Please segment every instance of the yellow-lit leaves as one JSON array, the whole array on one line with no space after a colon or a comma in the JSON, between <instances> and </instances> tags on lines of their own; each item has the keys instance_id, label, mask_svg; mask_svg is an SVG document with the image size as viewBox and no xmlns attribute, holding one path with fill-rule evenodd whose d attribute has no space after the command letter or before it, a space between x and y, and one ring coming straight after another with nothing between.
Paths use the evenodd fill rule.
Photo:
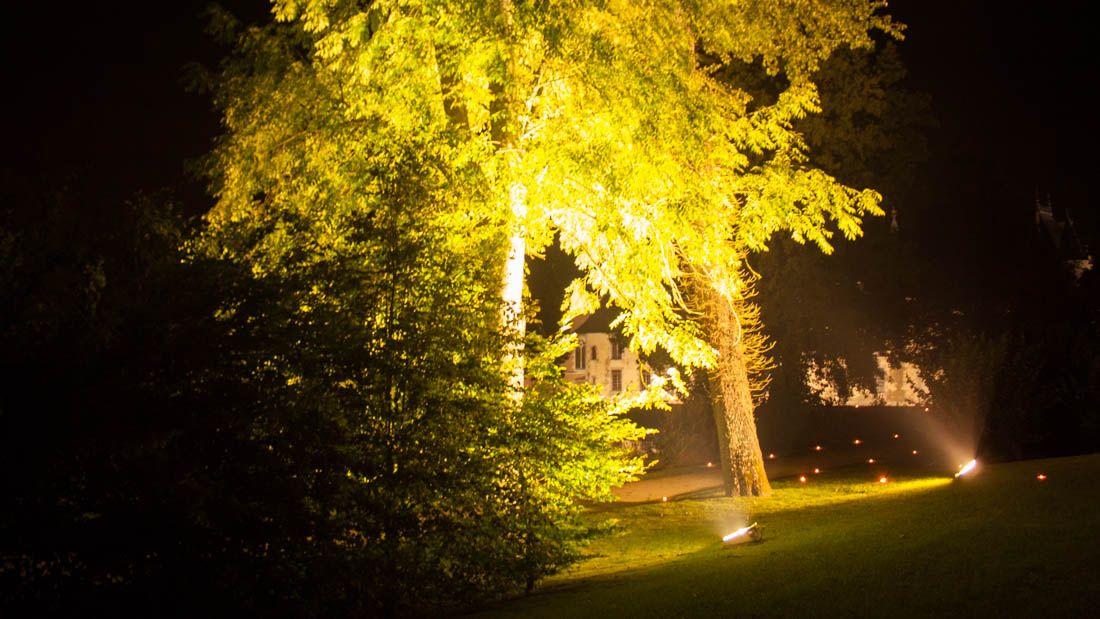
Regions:
<instances>
[{"instance_id":1,"label":"yellow-lit leaves","mask_svg":"<svg viewBox=\"0 0 1100 619\"><path fill-rule=\"evenodd\" d=\"M363 12L356 3L333 0L288 0L275 3L279 19L296 20L315 37L315 79L329 88L348 128L374 122L378 127L357 134L341 125L309 147L318 154L331 150L322 142L354 135L345 146L308 164L311 178L325 178L325 161L336 177L352 178L341 162L359 139L411 139L449 165L439 173L451 199L465 206L468 222L452 212L455 223L482 222L502 234L523 229L528 253L538 255L555 235L581 268L583 282L570 287L567 318L589 310L600 296L625 310L622 325L640 351L663 346L681 363L708 365L714 353L700 336L680 290L685 275L703 276L721 297L735 304L748 288L741 276L745 253L765 250L773 235L784 233L829 253L836 230L846 238L859 236L862 216L880 213L878 193L850 188L808 164L806 143L794 123L821 110L813 72L836 48L868 46L873 28L897 35L897 26L880 13L883 3L864 0L780 0L657 2L575 0L557 3L515 3L501 18L494 3L434 0L381 0ZM749 86L737 83L719 64L736 59L784 77L775 102L750 101ZM267 148L285 186L304 167L297 151ZM294 191L295 199L324 203L341 191L362 192L369 187L332 180L324 192ZM523 188L523 214L514 216L513 189ZM270 138L277 145L292 136Z\"/></svg>"}]
</instances>

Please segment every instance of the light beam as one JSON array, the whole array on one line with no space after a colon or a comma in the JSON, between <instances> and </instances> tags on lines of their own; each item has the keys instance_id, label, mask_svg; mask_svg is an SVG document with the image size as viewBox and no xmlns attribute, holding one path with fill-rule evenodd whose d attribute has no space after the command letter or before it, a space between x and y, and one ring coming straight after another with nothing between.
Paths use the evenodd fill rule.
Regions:
<instances>
[{"instance_id":1,"label":"light beam","mask_svg":"<svg viewBox=\"0 0 1100 619\"><path fill-rule=\"evenodd\" d=\"M726 535L722 539L723 543L727 543L742 538L758 538L758 523L753 522L753 524L746 526Z\"/></svg>"}]
</instances>

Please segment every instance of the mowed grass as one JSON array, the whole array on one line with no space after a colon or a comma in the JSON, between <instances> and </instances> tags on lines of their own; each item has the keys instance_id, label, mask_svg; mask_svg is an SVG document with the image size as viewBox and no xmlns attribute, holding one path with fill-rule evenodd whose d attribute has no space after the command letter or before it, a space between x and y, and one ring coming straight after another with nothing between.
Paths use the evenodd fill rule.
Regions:
<instances>
[{"instance_id":1,"label":"mowed grass","mask_svg":"<svg viewBox=\"0 0 1100 619\"><path fill-rule=\"evenodd\" d=\"M883 485L864 468L812 477L805 485L794 479L778 481L771 499L731 499L711 494L676 501L605 508L590 515L596 520L616 519L615 532L591 545L592 558L548 581L531 596L503 601L478 614L490 617L1100 617L1100 459L1099 455L984 466L972 477L953 481L948 477L896 477ZM766 527L764 542L723 547L721 536L753 521Z\"/></svg>"}]
</instances>

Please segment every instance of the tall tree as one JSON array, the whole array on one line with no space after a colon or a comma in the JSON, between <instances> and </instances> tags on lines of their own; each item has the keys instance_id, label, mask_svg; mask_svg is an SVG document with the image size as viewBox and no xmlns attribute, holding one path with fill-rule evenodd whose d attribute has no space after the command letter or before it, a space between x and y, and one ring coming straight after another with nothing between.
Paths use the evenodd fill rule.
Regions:
<instances>
[{"instance_id":1,"label":"tall tree","mask_svg":"<svg viewBox=\"0 0 1100 619\"><path fill-rule=\"evenodd\" d=\"M335 114L341 123L380 125L397 134L414 134L453 165L455 186L471 217L510 235L500 269L504 299L518 331L521 254L538 254L556 231L563 248L573 256L584 275L570 287L567 317L591 310L601 295L623 310L620 320L634 347L644 352L661 346L684 366L713 367L719 362L720 342L708 336L682 290L696 280L712 299L707 305L727 307L734 325L748 288L741 274L745 252L763 249L777 231L828 250L834 227L848 237L858 236L862 215L879 212L877 192L853 189L807 164L805 142L792 123L819 108L813 72L837 48L871 45L870 30L899 31L874 0L819 1L681 2L572 1L555 3L491 3L436 0L320 3L276 0L275 13L279 20L298 23L315 38L311 66L336 83L345 100ZM761 102L720 74L724 65L747 62L786 84L774 100ZM729 471L731 493L767 492L760 465ZM737 405L721 420L741 434L753 431L752 409ZM740 391L724 395L724 403L749 402ZM759 463L758 450L728 460ZM725 381L731 390L747 381ZM229 189L254 193L253 186Z\"/></svg>"},{"instance_id":2,"label":"tall tree","mask_svg":"<svg viewBox=\"0 0 1100 619\"><path fill-rule=\"evenodd\" d=\"M526 586L572 562L585 529L578 520L582 502L610 499L610 488L629 480L642 464L620 446L645 432L614 414L589 388L570 385L546 367L561 348L551 343L545 355L535 355L523 399L509 398L499 352L517 350L515 329L500 330L500 267L508 251L508 216L496 219L476 206L489 185L484 173L435 143L436 134L419 132L354 112L361 99L349 95L347 84L316 65L310 49L317 39L296 24L273 24L241 32L238 53L225 64L218 96L228 129L209 161L217 205L207 216L204 236L192 245L198 258L244 267L256 281L284 292L284 300L243 315L235 298L228 298L219 314L280 336L245 360L257 375L269 377L277 399L256 403L273 420L256 431L290 457L308 445L326 456L297 477L337 491L337 500L318 501L316 521L324 528L312 536L336 552L336 563L352 564L352 579L340 582L347 604L383 612ZM283 426L291 412L299 435L287 439ZM307 430L312 419L321 425L314 436ZM302 461L291 457L291 471Z\"/></svg>"}]
</instances>

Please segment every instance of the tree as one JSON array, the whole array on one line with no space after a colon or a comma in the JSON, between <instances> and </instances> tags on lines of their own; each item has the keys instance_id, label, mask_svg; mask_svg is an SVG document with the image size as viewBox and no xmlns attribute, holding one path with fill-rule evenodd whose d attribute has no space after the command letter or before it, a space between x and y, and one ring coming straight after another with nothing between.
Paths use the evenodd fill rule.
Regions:
<instances>
[{"instance_id":1,"label":"tree","mask_svg":"<svg viewBox=\"0 0 1100 619\"><path fill-rule=\"evenodd\" d=\"M316 577L304 576L294 589L335 589L311 599L327 610L397 612L525 588L574 561L587 529L577 520L584 501L609 500L611 487L631 479L643 466L620 445L644 432L611 412L589 387L565 384L551 362L563 344L529 339L531 370L521 398L512 398L499 352L518 349L516 329L501 329L500 266L507 252L508 229L473 205L488 185L483 173L434 142L437 135L406 130L374 117L358 117L346 85L315 65L309 54L314 37L295 25L274 24L241 32L238 53L224 65L217 97L228 129L208 162L217 204L207 216L203 236L192 245L196 260L237 265L260 284L282 292L283 298L243 313L237 298L227 298L218 313L230 322L271 334L270 345L247 353L240 361L276 397L255 402L262 416L254 433L286 458L285 469L303 482L312 517L300 531L313 540L296 561L321 569Z\"/></svg>"},{"instance_id":2,"label":"tree","mask_svg":"<svg viewBox=\"0 0 1100 619\"><path fill-rule=\"evenodd\" d=\"M829 250L832 224L848 238L859 235L861 216L878 212L876 192L854 190L806 164L806 143L791 124L819 108L813 73L836 48L871 45L870 30L899 31L874 1L846 0L841 2L649 3L572 1L551 4L456 2L377 2L364 9L354 2L306 3L289 0L274 3L277 19L300 24L315 40L310 62L348 97L338 116L347 123L374 123L424 137L424 143L479 179L480 186L456 186L471 213L509 232L508 258L502 259L503 293L517 331L522 253L537 254L557 231L562 247L574 257L584 276L570 288L568 317L591 310L600 295L622 309L621 324L635 347L645 353L661 346L686 367L714 367L721 351L705 335L681 290L699 280L735 317L748 286L740 275L745 252L761 250L777 231ZM759 66L766 75L783 75L786 85L775 100L759 104L736 84L720 79L721 67L737 62ZM755 471L730 471L730 492L766 492L766 485ZM727 413L741 433L753 430L752 411L739 405ZM749 402L742 393L729 393L724 402ZM739 454L732 461L759 461L759 454Z\"/></svg>"},{"instance_id":3,"label":"tree","mask_svg":"<svg viewBox=\"0 0 1100 619\"><path fill-rule=\"evenodd\" d=\"M923 276L921 255L929 250L916 239L914 187L926 155L923 132L933 125L928 97L904 88L905 69L892 42L870 50L841 50L824 63L816 78L822 95L822 112L798 122L807 137L812 162L851 185L880 187L890 217L867 227L867 238L857 244L842 244L828 257L789 242L776 243L753 263L762 274L761 299L768 334L777 345L773 351L777 364L766 410L768 415L798 410L812 398L805 385L807 361L827 371L845 400L857 386L873 390L878 370L873 353L888 353L892 361L903 360L907 326L923 314L913 301L927 292L917 283Z\"/></svg>"}]
</instances>

